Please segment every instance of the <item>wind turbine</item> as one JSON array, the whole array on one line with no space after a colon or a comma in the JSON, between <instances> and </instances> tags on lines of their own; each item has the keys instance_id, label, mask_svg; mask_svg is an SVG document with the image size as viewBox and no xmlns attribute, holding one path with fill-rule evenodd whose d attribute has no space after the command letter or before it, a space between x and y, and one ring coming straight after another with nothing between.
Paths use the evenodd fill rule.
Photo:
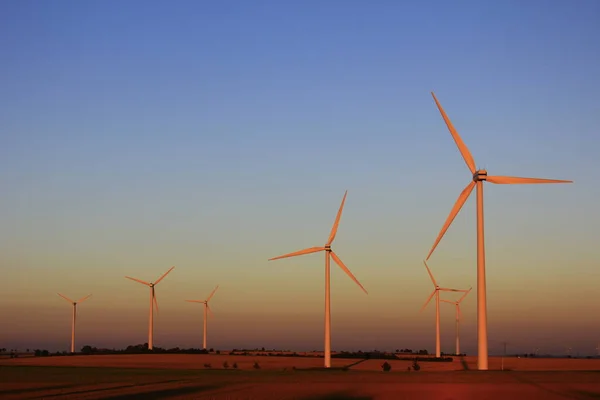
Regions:
<instances>
[{"instance_id":1,"label":"wind turbine","mask_svg":"<svg viewBox=\"0 0 600 400\"><path fill-rule=\"evenodd\" d=\"M207 300L184 300L188 302L199 303L205 304L204 305L204 312L203 335L203 349L207 349L207 322L208 314L209 312L212 316L212 312L208 304L209 301L213 296L217 290L219 286L217 285L213 291L211 293L206 299Z\"/></svg>"},{"instance_id":2,"label":"wind turbine","mask_svg":"<svg viewBox=\"0 0 600 400\"><path fill-rule=\"evenodd\" d=\"M472 174L472 181L465 188L459 196L439 234L434 243L426 259L428 260L445 233L475 187L477 188L477 311L478 333L478 370L488 370L487 312L486 297L485 258L483 204L483 182L485 181L496 184L531 184L554 183L572 183L572 181L502 176L488 176L485 169L477 169L474 159L432 91L434 100L467 166Z\"/></svg>"},{"instance_id":3,"label":"wind turbine","mask_svg":"<svg viewBox=\"0 0 600 400\"><path fill-rule=\"evenodd\" d=\"M443 299L442 302L450 303L455 305L456 313L456 351L455 353L457 356L461 354L460 351L459 330L460 321L462 317L462 314L460 308L460 304L462 300L466 297L471 290L472 288L469 289L469 290L460 297L458 301L451 301Z\"/></svg>"},{"instance_id":4,"label":"wind turbine","mask_svg":"<svg viewBox=\"0 0 600 400\"><path fill-rule=\"evenodd\" d=\"M437 358L441 357L440 341L440 307L439 309L440 302L439 291L460 292L468 292L467 290L463 290L447 288L441 288L437 283L426 262L424 260L424 264L431 279L434 286L434 290L433 291L424 304L419 312L422 312L430 302L434 295L436 296L436 356Z\"/></svg>"},{"instance_id":5,"label":"wind turbine","mask_svg":"<svg viewBox=\"0 0 600 400\"><path fill-rule=\"evenodd\" d=\"M330 259L333 259L336 264L367 294L366 290L339 258L331 249L331 245L335 238L338 228L347 194L347 190L344 195L333 226L326 244L322 247L313 247L269 259L269 261L274 260L318 252L325 251L325 322L324 355L324 364L325 368L331 368L331 337L330 326L331 322L330 307Z\"/></svg>"},{"instance_id":6,"label":"wind turbine","mask_svg":"<svg viewBox=\"0 0 600 400\"><path fill-rule=\"evenodd\" d=\"M148 349L151 350L153 349L153 313L155 306L158 313L158 306L155 294L155 287L159 282L165 278L167 274L171 272L175 268L173 265L170 269L157 279L154 283L150 282L143 281L138 279L127 276L125 278L129 279L148 286L150 289L150 303L149 320L148 343Z\"/></svg>"},{"instance_id":7,"label":"wind turbine","mask_svg":"<svg viewBox=\"0 0 600 400\"><path fill-rule=\"evenodd\" d=\"M75 353L75 331L76 317L77 303L81 303L87 299L92 295L90 294L76 301L74 301L67 297L59 293L57 293L58 295L73 305L72 319L71 340L71 353Z\"/></svg>"}]
</instances>

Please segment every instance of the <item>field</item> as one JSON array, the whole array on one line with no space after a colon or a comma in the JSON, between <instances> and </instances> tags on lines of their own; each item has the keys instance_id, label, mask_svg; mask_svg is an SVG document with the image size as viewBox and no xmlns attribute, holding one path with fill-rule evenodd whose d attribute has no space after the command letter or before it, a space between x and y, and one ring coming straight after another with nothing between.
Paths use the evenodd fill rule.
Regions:
<instances>
[{"instance_id":1,"label":"field","mask_svg":"<svg viewBox=\"0 0 600 400\"><path fill-rule=\"evenodd\" d=\"M511 371L475 371L475 359L469 357L449 363L422 362L420 371L407 371L410 361L391 360L392 372L382 372L380 367L384 360L332 359L334 367L349 366L348 371L334 370L327 371L310 369L322 366L322 358L211 355L148 355L107 355L0 359L0 399L108 399L117 400L163 398L174 399L300 399L304 400L349 399L507 399L600 399L600 360L572 359L541 359L507 358L503 366ZM500 358L490 358L490 369L500 368ZM238 370L222 368L226 360L230 366L237 362ZM255 360L261 369L252 369ZM207 363L211 364L210 370L203 366Z\"/></svg>"}]
</instances>

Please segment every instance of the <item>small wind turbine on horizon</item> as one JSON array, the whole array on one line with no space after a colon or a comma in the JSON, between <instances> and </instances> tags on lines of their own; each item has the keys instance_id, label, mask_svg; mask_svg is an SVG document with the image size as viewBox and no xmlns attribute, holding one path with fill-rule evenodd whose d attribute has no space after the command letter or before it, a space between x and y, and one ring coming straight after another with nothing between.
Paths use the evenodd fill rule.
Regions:
<instances>
[{"instance_id":1,"label":"small wind turbine on horizon","mask_svg":"<svg viewBox=\"0 0 600 400\"><path fill-rule=\"evenodd\" d=\"M208 314L212 315L213 314L208 304L208 303L215 293L219 287L218 284L208 297L204 300L184 300L187 302L200 303L204 304L204 310L203 333L203 349L207 349L207 322Z\"/></svg>"},{"instance_id":2,"label":"small wind turbine on horizon","mask_svg":"<svg viewBox=\"0 0 600 400\"><path fill-rule=\"evenodd\" d=\"M472 175L472 180L465 188L459 196L425 260L429 260L436 247L475 187L477 194L477 295L478 352L477 363L479 370L488 370L487 313L486 294L485 259L484 226L483 199L483 182L485 181L496 184L534 184L557 183L572 183L572 181L502 176L488 176L486 169L477 169L473 157L449 119L433 92L431 93L434 100L464 160Z\"/></svg>"},{"instance_id":3,"label":"small wind turbine on horizon","mask_svg":"<svg viewBox=\"0 0 600 400\"><path fill-rule=\"evenodd\" d=\"M158 314L158 304L156 298L155 291L155 287L159 282L165 278L167 274L171 272L175 268L173 265L170 269L161 276L154 282L148 282L127 276L124 277L147 286L150 288L150 302L149 321L148 344L148 349L151 350L153 349L153 316L154 308L155 306Z\"/></svg>"},{"instance_id":4,"label":"small wind turbine on horizon","mask_svg":"<svg viewBox=\"0 0 600 400\"><path fill-rule=\"evenodd\" d=\"M443 299L440 301L455 305L456 315L455 314L456 322L456 351L455 353L457 356L461 354L460 351L460 338L459 340L460 329L459 325L462 318L462 314L460 308L460 304L469 293L473 289L471 288L463 294L457 301L451 301Z\"/></svg>"},{"instance_id":5,"label":"small wind turbine on horizon","mask_svg":"<svg viewBox=\"0 0 600 400\"><path fill-rule=\"evenodd\" d=\"M93 295L91 294L90 294L76 301L74 301L67 297L59 293L57 293L58 295L73 305L72 318L71 341L71 347L70 351L71 353L75 353L75 334L76 316L77 304L81 303Z\"/></svg>"},{"instance_id":6,"label":"small wind turbine on horizon","mask_svg":"<svg viewBox=\"0 0 600 400\"><path fill-rule=\"evenodd\" d=\"M458 292L464 292L468 293L468 290L463 290L448 288L441 288L437 283L426 262L424 260L424 264L431 279L434 286L434 290L428 298L425 303L422 307L420 311L421 312L424 310L434 296L436 296L436 356L437 358L441 357L441 350L440 327L440 298L439 291Z\"/></svg>"},{"instance_id":7,"label":"small wind turbine on horizon","mask_svg":"<svg viewBox=\"0 0 600 400\"><path fill-rule=\"evenodd\" d=\"M325 320L324 355L324 364L325 368L331 368L331 333L330 326L331 322L330 303L330 259L333 259L336 264L368 295L367 291L340 259L333 251L331 247L336 235L340 221L347 193L347 190L344 195L329 237L326 244L322 247L313 247L269 259L268 261L318 252L325 251Z\"/></svg>"}]
</instances>

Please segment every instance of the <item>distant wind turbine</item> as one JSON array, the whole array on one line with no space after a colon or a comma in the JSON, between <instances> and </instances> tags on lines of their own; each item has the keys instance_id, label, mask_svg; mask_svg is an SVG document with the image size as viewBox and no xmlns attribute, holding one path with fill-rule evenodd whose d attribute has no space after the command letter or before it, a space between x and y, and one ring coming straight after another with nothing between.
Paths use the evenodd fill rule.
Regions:
<instances>
[{"instance_id":1,"label":"distant wind turbine","mask_svg":"<svg viewBox=\"0 0 600 400\"><path fill-rule=\"evenodd\" d=\"M203 349L207 349L207 323L208 313L212 316L212 312L208 304L208 303L213 296L217 290L219 286L217 285L213 291L211 293L206 299L207 300L184 300L188 302L199 303L205 304L204 305L204 310L203 333Z\"/></svg>"},{"instance_id":2,"label":"distant wind turbine","mask_svg":"<svg viewBox=\"0 0 600 400\"><path fill-rule=\"evenodd\" d=\"M464 292L468 293L468 290L463 290L447 288L441 288L437 283L426 262L424 260L424 264L431 279L434 286L434 290L421 308L420 312L422 312L432 299L435 294L436 298L436 356L437 358L441 357L440 320L440 307L439 309L440 302L439 291L460 292Z\"/></svg>"},{"instance_id":3,"label":"distant wind turbine","mask_svg":"<svg viewBox=\"0 0 600 400\"><path fill-rule=\"evenodd\" d=\"M77 303L81 303L87 299L92 295L90 294L76 301L74 301L67 297L59 293L57 293L58 295L73 305L72 318L71 341L71 348L70 352L75 354L75 333L76 317Z\"/></svg>"},{"instance_id":4,"label":"distant wind turbine","mask_svg":"<svg viewBox=\"0 0 600 400\"><path fill-rule=\"evenodd\" d=\"M269 261L274 260L318 252L325 251L325 328L324 351L324 364L325 368L331 368L331 342L330 325L331 321L330 308L330 259L333 259L336 264L367 294L366 290L361 284L333 251L330 246L335 239L347 194L347 190L344 195L338 212L327 242L324 247L313 247L269 259Z\"/></svg>"},{"instance_id":5,"label":"distant wind turbine","mask_svg":"<svg viewBox=\"0 0 600 400\"><path fill-rule=\"evenodd\" d=\"M436 247L475 187L477 191L477 294L478 356L477 361L479 370L488 370L487 313L486 296L484 228L483 207L483 182L485 181L496 184L532 184L555 183L572 183L572 181L564 180L557 180L503 176L488 176L485 169L477 169L473 157L449 119L433 92L431 93L434 100L456 144L472 175L472 181L467 185L458 198L435 241L426 259L428 261Z\"/></svg>"},{"instance_id":6,"label":"distant wind turbine","mask_svg":"<svg viewBox=\"0 0 600 400\"><path fill-rule=\"evenodd\" d=\"M171 272L175 267L173 266L153 283L144 281L134 278L127 276L125 278L132 280L145 285L150 288L150 303L149 320L148 343L148 349L151 350L153 349L153 312L155 307L158 314L158 304L156 298L155 291L155 287L159 282L165 278L167 274Z\"/></svg>"},{"instance_id":7,"label":"distant wind turbine","mask_svg":"<svg viewBox=\"0 0 600 400\"><path fill-rule=\"evenodd\" d=\"M460 308L460 304L463 299L468 295L472 288L471 288L460 297L458 301L451 301L443 299L442 302L444 302L455 305L456 315L455 313L456 323L456 349L455 354L460 356L460 341L459 337L460 331L460 322L462 318L462 314Z\"/></svg>"}]
</instances>

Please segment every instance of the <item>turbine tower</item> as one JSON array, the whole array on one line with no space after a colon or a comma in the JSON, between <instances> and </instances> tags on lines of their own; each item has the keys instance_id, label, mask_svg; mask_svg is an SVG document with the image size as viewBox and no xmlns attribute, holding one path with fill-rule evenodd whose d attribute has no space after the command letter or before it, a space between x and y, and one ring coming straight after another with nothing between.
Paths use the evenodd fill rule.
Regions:
<instances>
[{"instance_id":1,"label":"turbine tower","mask_svg":"<svg viewBox=\"0 0 600 400\"><path fill-rule=\"evenodd\" d=\"M71 347L70 351L71 353L75 353L75 334L76 316L77 304L81 303L87 299L92 295L90 294L76 301L74 301L67 297L59 293L57 293L58 295L73 305L72 318L71 341Z\"/></svg>"},{"instance_id":2,"label":"turbine tower","mask_svg":"<svg viewBox=\"0 0 600 400\"><path fill-rule=\"evenodd\" d=\"M324 364L325 368L331 368L331 341L330 326L331 322L330 313L330 259L332 259L364 292L368 294L366 290L339 258L333 251L331 247L336 235L341 217L347 193L346 191L343 198L329 237L326 244L322 247L313 247L269 259L269 261L274 260L318 252L325 251L325 320L324 355Z\"/></svg>"},{"instance_id":3,"label":"turbine tower","mask_svg":"<svg viewBox=\"0 0 600 400\"><path fill-rule=\"evenodd\" d=\"M462 314L460 308L460 304L472 289L471 287L469 290L460 297L458 301L440 300L443 302L449 303L455 305L456 315L455 314L456 322L456 328L455 326L456 334L456 351L455 353L457 356L461 354L460 351L460 341L459 336L460 330L459 325L462 318Z\"/></svg>"},{"instance_id":4,"label":"turbine tower","mask_svg":"<svg viewBox=\"0 0 600 400\"><path fill-rule=\"evenodd\" d=\"M153 349L153 316L154 308L155 306L158 314L158 306L155 293L155 287L159 282L165 278L167 274L171 272L175 267L173 266L154 282L148 282L127 276L124 277L147 286L150 288L150 301L149 320L148 343L148 349L151 350Z\"/></svg>"},{"instance_id":5,"label":"turbine tower","mask_svg":"<svg viewBox=\"0 0 600 400\"><path fill-rule=\"evenodd\" d=\"M488 365L487 314L486 295L485 261L484 226L483 201L483 182L485 181L496 184L532 184L555 183L572 183L572 181L502 176L488 176L486 169L477 169L474 159L432 91L434 100L472 176L472 180L465 188L459 196L431 249L425 260L428 260L445 233L475 187L477 188L477 300L478 348L478 357L477 361L479 370L488 370Z\"/></svg>"},{"instance_id":6,"label":"turbine tower","mask_svg":"<svg viewBox=\"0 0 600 400\"><path fill-rule=\"evenodd\" d=\"M424 304L419 312L422 312L430 302L434 295L436 296L436 356L437 358L441 357L441 350L440 346L441 342L440 335L440 307L439 309L440 302L439 291L460 292L468 292L467 290L463 290L447 288L441 288L437 283L434 277L425 261L424 260L424 264L431 279L434 287L433 291Z\"/></svg>"},{"instance_id":7,"label":"turbine tower","mask_svg":"<svg viewBox=\"0 0 600 400\"><path fill-rule=\"evenodd\" d=\"M205 304L204 305L204 310L203 333L203 349L207 350L207 322L208 314L209 312L212 317L212 312L208 304L208 303L213 296L217 290L219 286L217 285L213 291L211 293L206 299L207 300L184 300L188 302L199 303Z\"/></svg>"}]
</instances>

